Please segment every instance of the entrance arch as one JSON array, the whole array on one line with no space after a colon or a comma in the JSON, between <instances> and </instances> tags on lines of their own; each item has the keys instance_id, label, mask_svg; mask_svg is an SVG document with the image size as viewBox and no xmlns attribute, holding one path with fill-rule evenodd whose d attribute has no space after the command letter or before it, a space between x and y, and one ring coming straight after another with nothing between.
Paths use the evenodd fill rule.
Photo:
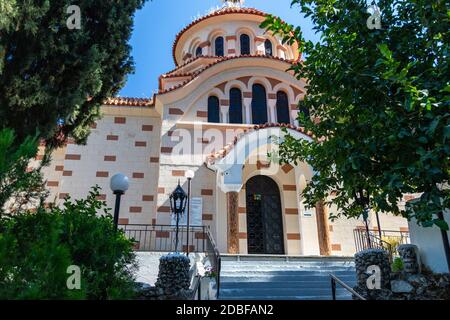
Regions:
<instances>
[{"instance_id":1,"label":"entrance arch","mask_svg":"<svg viewBox=\"0 0 450 320\"><path fill-rule=\"evenodd\" d=\"M284 254L284 246L282 212L281 205L280 192L278 186L274 180L266 176L259 175L251 178L247 181L245 189L246 193L247 221L247 232L248 254Z\"/></svg>"}]
</instances>

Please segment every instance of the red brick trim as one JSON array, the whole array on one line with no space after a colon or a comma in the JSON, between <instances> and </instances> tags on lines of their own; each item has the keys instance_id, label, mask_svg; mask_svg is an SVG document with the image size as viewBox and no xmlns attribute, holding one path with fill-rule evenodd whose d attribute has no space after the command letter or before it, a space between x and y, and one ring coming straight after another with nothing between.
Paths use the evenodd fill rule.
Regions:
<instances>
[{"instance_id":1,"label":"red brick trim","mask_svg":"<svg viewBox=\"0 0 450 320\"><path fill-rule=\"evenodd\" d=\"M170 153L168 154L172 153L173 148L171 147L161 147L161 153Z\"/></svg>"},{"instance_id":2,"label":"red brick trim","mask_svg":"<svg viewBox=\"0 0 450 320\"><path fill-rule=\"evenodd\" d=\"M202 216L202 220L205 221L213 221L213 214L203 214Z\"/></svg>"},{"instance_id":3,"label":"red brick trim","mask_svg":"<svg viewBox=\"0 0 450 320\"><path fill-rule=\"evenodd\" d=\"M169 206L161 206L158 208L158 212L163 213L170 213L171 211Z\"/></svg>"},{"instance_id":4,"label":"red brick trim","mask_svg":"<svg viewBox=\"0 0 450 320\"><path fill-rule=\"evenodd\" d=\"M156 233L155 233L157 238L170 238L170 233L167 231L156 231Z\"/></svg>"},{"instance_id":5,"label":"red brick trim","mask_svg":"<svg viewBox=\"0 0 450 320\"><path fill-rule=\"evenodd\" d=\"M238 213L241 214L246 214L247 213L246 208L247 207L238 207Z\"/></svg>"},{"instance_id":6,"label":"red brick trim","mask_svg":"<svg viewBox=\"0 0 450 320\"><path fill-rule=\"evenodd\" d=\"M212 196L213 194L213 190L211 189L202 189L201 191L201 195L204 196Z\"/></svg>"},{"instance_id":7,"label":"red brick trim","mask_svg":"<svg viewBox=\"0 0 450 320\"><path fill-rule=\"evenodd\" d=\"M238 235L239 239L243 239L246 240L248 238L247 233L243 232L240 232Z\"/></svg>"},{"instance_id":8,"label":"red brick trim","mask_svg":"<svg viewBox=\"0 0 450 320\"><path fill-rule=\"evenodd\" d=\"M129 210L130 213L141 213L142 211L142 207L130 207Z\"/></svg>"},{"instance_id":9,"label":"red brick trim","mask_svg":"<svg viewBox=\"0 0 450 320\"><path fill-rule=\"evenodd\" d=\"M101 194L96 197L96 199L100 201L106 201L107 196L105 194Z\"/></svg>"},{"instance_id":10,"label":"red brick trim","mask_svg":"<svg viewBox=\"0 0 450 320\"><path fill-rule=\"evenodd\" d=\"M220 101L220 105L223 106L230 106L230 100L226 99L221 99Z\"/></svg>"},{"instance_id":11,"label":"red brick trim","mask_svg":"<svg viewBox=\"0 0 450 320\"><path fill-rule=\"evenodd\" d=\"M63 171L62 176L64 176L68 177L72 176L73 172L71 171L66 170L68 171Z\"/></svg>"},{"instance_id":12,"label":"red brick trim","mask_svg":"<svg viewBox=\"0 0 450 320\"><path fill-rule=\"evenodd\" d=\"M197 239L202 240L207 238L205 233L201 232L196 232L195 235L195 239Z\"/></svg>"},{"instance_id":13,"label":"red brick trim","mask_svg":"<svg viewBox=\"0 0 450 320\"><path fill-rule=\"evenodd\" d=\"M226 38L224 38L228 41L233 40L237 40L237 36L233 35L229 35L231 36L226 36Z\"/></svg>"},{"instance_id":14,"label":"red brick trim","mask_svg":"<svg viewBox=\"0 0 450 320\"><path fill-rule=\"evenodd\" d=\"M298 215L298 209L296 208L285 208L285 214L290 215Z\"/></svg>"},{"instance_id":15,"label":"red brick trim","mask_svg":"<svg viewBox=\"0 0 450 320\"><path fill-rule=\"evenodd\" d=\"M135 141L135 147L147 147L147 142L145 141Z\"/></svg>"},{"instance_id":16,"label":"red brick trim","mask_svg":"<svg viewBox=\"0 0 450 320\"><path fill-rule=\"evenodd\" d=\"M195 250L195 246L193 245L189 245L189 252L194 252ZM183 245L183 251L187 251L187 245Z\"/></svg>"},{"instance_id":17,"label":"red brick trim","mask_svg":"<svg viewBox=\"0 0 450 320\"><path fill-rule=\"evenodd\" d=\"M294 167L292 165L288 164L284 164L282 167L282 169L286 174L290 172Z\"/></svg>"},{"instance_id":18,"label":"red brick trim","mask_svg":"<svg viewBox=\"0 0 450 320\"><path fill-rule=\"evenodd\" d=\"M301 235L298 233L288 233L287 235L287 239L290 240L301 240Z\"/></svg>"},{"instance_id":19,"label":"red brick trim","mask_svg":"<svg viewBox=\"0 0 450 320\"><path fill-rule=\"evenodd\" d=\"M184 177L185 175L185 171L183 170L172 170L172 176L179 177Z\"/></svg>"},{"instance_id":20,"label":"red brick trim","mask_svg":"<svg viewBox=\"0 0 450 320\"><path fill-rule=\"evenodd\" d=\"M50 187L58 187L59 185L59 181L47 181L47 186Z\"/></svg>"},{"instance_id":21,"label":"red brick trim","mask_svg":"<svg viewBox=\"0 0 450 320\"><path fill-rule=\"evenodd\" d=\"M299 109L297 104L296 104L291 104L290 107L292 111L300 110Z\"/></svg>"},{"instance_id":22,"label":"red brick trim","mask_svg":"<svg viewBox=\"0 0 450 320\"><path fill-rule=\"evenodd\" d=\"M252 98L253 96L252 92L243 92L243 97L246 98Z\"/></svg>"},{"instance_id":23,"label":"red brick trim","mask_svg":"<svg viewBox=\"0 0 450 320\"><path fill-rule=\"evenodd\" d=\"M151 163L159 163L159 157L151 157L150 160Z\"/></svg>"},{"instance_id":24,"label":"red brick trim","mask_svg":"<svg viewBox=\"0 0 450 320\"><path fill-rule=\"evenodd\" d=\"M129 219L127 218L119 218L119 219L118 223L122 225L128 225L129 223Z\"/></svg>"},{"instance_id":25,"label":"red brick trim","mask_svg":"<svg viewBox=\"0 0 450 320\"><path fill-rule=\"evenodd\" d=\"M79 154L66 154L65 156L65 160L81 160L81 155Z\"/></svg>"},{"instance_id":26,"label":"red brick trim","mask_svg":"<svg viewBox=\"0 0 450 320\"><path fill-rule=\"evenodd\" d=\"M133 178L136 179L143 179L145 175L143 174L145 173L134 172L132 175Z\"/></svg>"},{"instance_id":27,"label":"red brick trim","mask_svg":"<svg viewBox=\"0 0 450 320\"><path fill-rule=\"evenodd\" d=\"M97 171L96 173L96 177L100 177L105 178L109 177L109 172L105 171Z\"/></svg>"},{"instance_id":28,"label":"red brick trim","mask_svg":"<svg viewBox=\"0 0 450 320\"><path fill-rule=\"evenodd\" d=\"M296 185L283 185L283 190L286 191L295 191L297 190Z\"/></svg>"},{"instance_id":29,"label":"red brick trim","mask_svg":"<svg viewBox=\"0 0 450 320\"><path fill-rule=\"evenodd\" d=\"M142 131L153 131L153 125L142 125Z\"/></svg>"},{"instance_id":30,"label":"red brick trim","mask_svg":"<svg viewBox=\"0 0 450 320\"><path fill-rule=\"evenodd\" d=\"M277 95L274 93L269 93L268 96L269 99L272 99L276 100L277 99Z\"/></svg>"},{"instance_id":31,"label":"red brick trim","mask_svg":"<svg viewBox=\"0 0 450 320\"><path fill-rule=\"evenodd\" d=\"M124 117L115 117L114 119L114 123L117 124L125 124L126 122L126 118Z\"/></svg>"},{"instance_id":32,"label":"red brick trim","mask_svg":"<svg viewBox=\"0 0 450 320\"><path fill-rule=\"evenodd\" d=\"M109 162L115 162L116 160L116 156L109 155L105 155L104 157L104 161Z\"/></svg>"},{"instance_id":33,"label":"red brick trim","mask_svg":"<svg viewBox=\"0 0 450 320\"><path fill-rule=\"evenodd\" d=\"M64 171L64 166L60 165L56 165L58 166L55 166L55 171L60 172Z\"/></svg>"},{"instance_id":34,"label":"red brick trim","mask_svg":"<svg viewBox=\"0 0 450 320\"><path fill-rule=\"evenodd\" d=\"M236 50L234 49L228 49L228 54L236 54Z\"/></svg>"},{"instance_id":35,"label":"red brick trim","mask_svg":"<svg viewBox=\"0 0 450 320\"><path fill-rule=\"evenodd\" d=\"M65 198L69 197L69 193L60 193L58 198L62 200L67 199Z\"/></svg>"},{"instance_id":36,"label":"red brick trim","mask_svg":"<svg viewBox=\"0 0 450 320\"><path fill-rule=\"evenodd\" d=\"M155 201L154 200L154 196L152 195L143 195L142 197L142 201L147 202Z\"/></svg>"},{"instance_id":37,"label":"red brick trim","mask_svg":"<svg viewBox=\"0 0 450 320\"><path fill-rule=\"evenodd\" d=\"M402 232L409 232L409 227L401 227L398 229Z\"/></svg>"},{"instance_id":38,"label":"red brick trim","mask_svg":"<svg viewBox=\"0 0 450 320\"><path fill-rule=\"evenodd\" d=\"M165 188L161 187L160 186L157 190L158 194L165 194Z\"/></svg>"},{"instance_id":39,"label":"red brick trim","mask_svg":"<svg viewBox=\"0 0 450 320\"><path fill-rule=\"evenodd\" d=\"M342 250L341 245L342 244L332 244L332 251L340 251Z\"/></svg>"},{"instance_id":40,"label":"red brick trim","mask_svg":"<svg viewBox=\"0 0 450 320\"><path fill-rule=\"evenodd\" d=\"M119 139L120 138L116 135L107 135L107 138L105 138L109 141L118 141Z\"/></svg>"},{"instance_id":41,"label":"red brick trim","mask_svg":"<svg viewBox=\"0 0 450 320\"><path fill-rule=\"evenodd\" d=\"M184 113L181 109L177 108L169 108L169 115L183 115Z\"/></svg>"},{"instance_id":42,"label":"red brick trim","mask_svg":"<svg viewBox=\"0 0 450 320\"><path fill-rule=\"evenodd\" d=\"M207 118L208 116L208 112L206 111L197 111L197 117L203 118Z\"/></svg>"},{"instance_id":43,"label":"red brick trim","mask_svg":"<svg viewBox=\"0 0 450 320\"><path fill-rule=\"evenodd\" d=\"M97 124L98 123L94 122L90 124L90 128L92 129L96 129L97 128Z\"/></svg>"}]
</instances>

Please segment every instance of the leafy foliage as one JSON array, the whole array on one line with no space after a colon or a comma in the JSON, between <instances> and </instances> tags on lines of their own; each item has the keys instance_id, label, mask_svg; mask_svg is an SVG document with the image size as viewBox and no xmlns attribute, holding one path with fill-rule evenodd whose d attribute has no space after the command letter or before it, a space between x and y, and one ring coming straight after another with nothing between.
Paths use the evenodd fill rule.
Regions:
<instances>
[{"instance_id":1,"label":"leafy foliage","mask_svg":"<svg viewBox=\"0 0 450 320\"><path fill-rule=\"evenodd\" d=\"M0 132L0 217L7 212L23 211L24 207L34 203L37 206L48 194L45 189L41 171L42 166L47 164L49 159L45 156L39 166L33 168L29 167L29 159L34 157L37 153L38 149L38 143L37 134L33 137L27 137L20 145L16 146L16 137L14 133L11 129L2 129Z\"/></svg>"},{"instance_id":2,"label":"leafy foliage","mask_svg":"<svg viewBox=\"0 0 450 320\"><path fill-rule=\"evenodd\" d=\"M115 232L112 219L104 202L98 200L99 188L95 186L86 199L74 201L66 199L62 208L55 207L50 209L39 208L36 213L22 212L10 217L0 218L0 299L121 299L132 298L134 294L134 286L133 271L136 266L132 249L133 243L124 236L123 232ZM78 265L81 270L81 290L68 290L66 283L69 276L66 269L71 265ZM98 216L96 212L103 212L103 216Z\"/></svg>"},{"instance_id":3,"label":"leafy foliage","mask_svg":"<svg viewBox=\"0 0 450 320\"><path fill-rule=\"evenodd\" d=\"M281 36L286 43L299 42L300 50L308 57L291 68L298 78L308 78L308 94L300 107L309 109L311 118L300 116L299 121L318 138L314 142L300 141L288 136L280 149L281 159L285 162L307 161L318 172L309 183L303 194L310 207L331 193L335 194L333 201L340 210L332 219L342 214L348 217L358 217L370 208L378 212L387 212L415 219L424 226L436 225L446 230L449 226L436 216L450 207L450 191L448 187L450 150L450 95L449 70L450 18L448 2L441 0L381 0L377 2L382 12L382 30L371 30L365 25L369 15L366 0L293 0L292 4L299 5L302 13L313 21L315 31L321 34L320 43L314 43L305 40L300 28L288 24L271 15L261 26ZM400 203L404 193L420 193L422 197L410 203L406 210L401 209Z\"/></svg>"},{"instance_id":4,"label":"leafy foliage","mask_svg":"<svg viewBox=\"0 0 450 320\"><path fill-rule=\"evenodd\" d=\"M393 272L399 272L403 271L404 267L404 265L403 261L400 257L396 257L393 261L391 268Z\"/></svg>"},{"instance_id":5,"label":"leafy foliage","mask_svg":"<svg viewBox=\"0 0 450 320\"><path fill-rule=\"evenodd\" d=\"M144 4L146 0L111 1L94 0L80 0L75 2L67 0L25 1L21 0L1 0L0 5L0 129L7 127L14 129L18 136L18 143L22 142L38 130L41 138L47 139L47 145L52 147L59 146L70 135L79 143L84 143L89 133L90 124L99 116L99 107L105 98L114 96L124 84L125 76L133 70L133 63L129 53L131 49L128 43L131 34L134 12ZM66 11L68 6L77 4L81 11L81 29L69 29L65 23L70 16Z\"/></svg>"}]
</instances>

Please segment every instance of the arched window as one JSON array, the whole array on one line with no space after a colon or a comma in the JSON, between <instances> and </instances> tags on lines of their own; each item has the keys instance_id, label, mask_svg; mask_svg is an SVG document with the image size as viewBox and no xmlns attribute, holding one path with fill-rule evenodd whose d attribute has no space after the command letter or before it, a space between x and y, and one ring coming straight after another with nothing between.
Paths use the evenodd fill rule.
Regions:
<instances>
[{"instance_id":1,"label":"arched window","mask_svg":"<svg viewBox=\"0 0 450 320\"><path fill-rule=\"evenodd\" d=\"M272 42L268 39L267 39L264 44L265 46L265 55L270 56L274 55L273 54L273 49Z\"/></svg>"},{"instance_id":2,"label":"arched window","mask_svg":"<svg viewBox=\"0 0 450 320\"><path fill-rule=\"evenodd\" d=\"M249 55L250 53L250 37L246 34L242 34L240 37L240 43L241 55Z\"/></svg>"},{"instance_id":3,"label":"arched window","mask_svg":"<svg viewBox=\"0 0 450 320\"><path fill-rule=\"evenodd\" d=\"M215 96L210 96L208 99L208 122L215 123L220 123L220 117L219 112L220 114L219 99Z\"/></svg>"},{"instance_id":4,"label":"arched window","mask_svg":"<svg viewBox=\"0 0 450 320\"><path fill-rule=\"evenodd\" d=\"M202 56L203 52L202 48L201 47L197 47L196 52L196 57Z\"/></svg>"},{"instance_id":5,"label":"arched window","mask_svg":"<svg viewBox=\"0 0 450 320\"><path fill-rule=\"evenodd\" d=\"M229 118L229 122L234 124L238 124L242 123L243 119L242 112L242 95L241 90L240 90L236 88L232 88L230 91L230 101Z\"/></svg>"},{"instance_id":6,"label":"arched window","mask_svg":"<svg viewBox=\"0 0 450 320\"><path fill-rule=\"evenodd\" d=\"M215 40L215 56L224 56L224 38L222 37L217 37Z\"/></svg>"},{"instance_id":7,"label":"arched window","mask_svg":"<svg viewBox=\"0 0 450 320\"><path fill-rule=\"evenodd\" d=\"M252 89L252 93L253 97L251 108L252 108L252 120L253 124L263 124L268 122L267 109L267 103L266 90L262 85L258 84L254 84Z\"/></svg>"},{"instance_id":8,"label":"arched window","mask_svg":"<svg viewBox=\"0 0 450 320\"><path fill-rule=\"evenodd\" d=\"M277 101L276 105L277 117L277 122L280 123L290 124L289 107L289 103L287 94L283 91L279 91L278 93L277 91Z\"/></svg>"}]
</instances>

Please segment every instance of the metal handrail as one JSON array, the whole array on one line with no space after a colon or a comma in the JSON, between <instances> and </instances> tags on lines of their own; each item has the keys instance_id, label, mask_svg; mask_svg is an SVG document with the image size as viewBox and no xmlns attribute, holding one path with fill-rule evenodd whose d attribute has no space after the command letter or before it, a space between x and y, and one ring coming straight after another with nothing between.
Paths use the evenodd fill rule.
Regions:
<instances>
[{"instance_id":1,"label":"metal handrail","mask_svg":"<svg viewBox=\"0 0 450 320\"><path fill-rule=\"evenodd\" d=\"M353 295L359 299L365 301L366 299L362 296L359 294L349 286L346 284L344 282L334 275L330 273L331 281L332 296L333 300L337 300L336 297L336 283L340 284L342 287L348 291Z\"/></svg>"},{"instance_id":2,"label":"metal handrail","mask_svg":"<svg viewBox=\"0 0 450 320\"><path fill-rule=\"evenodd\" d=\"M201 282L202 278L200 275L196 275L195 278L195 283L192 290L193 291L191 296L191 300L195 300L195 299L197 295L197 300L201 300Z\"/></svg>"},{"instance_id":3,"label":"metal handrail","mask_svg":"<svg viewBox=\"0 0 450 320\"><path fill-rule=\"evenodd\" d=\"M216 297L218 300L220 293L220 284L221 262L221 258L220 253L214 240L211 233L210 228L206 228L206 233L208 240L209 244L211 247L211 253L208 249L208 252L207 250L208 258L210 254L212 254L213 258L209 260L213 268L215 269L216 273L216 281L217 293Z\"/></svg>"}]
</instances>

